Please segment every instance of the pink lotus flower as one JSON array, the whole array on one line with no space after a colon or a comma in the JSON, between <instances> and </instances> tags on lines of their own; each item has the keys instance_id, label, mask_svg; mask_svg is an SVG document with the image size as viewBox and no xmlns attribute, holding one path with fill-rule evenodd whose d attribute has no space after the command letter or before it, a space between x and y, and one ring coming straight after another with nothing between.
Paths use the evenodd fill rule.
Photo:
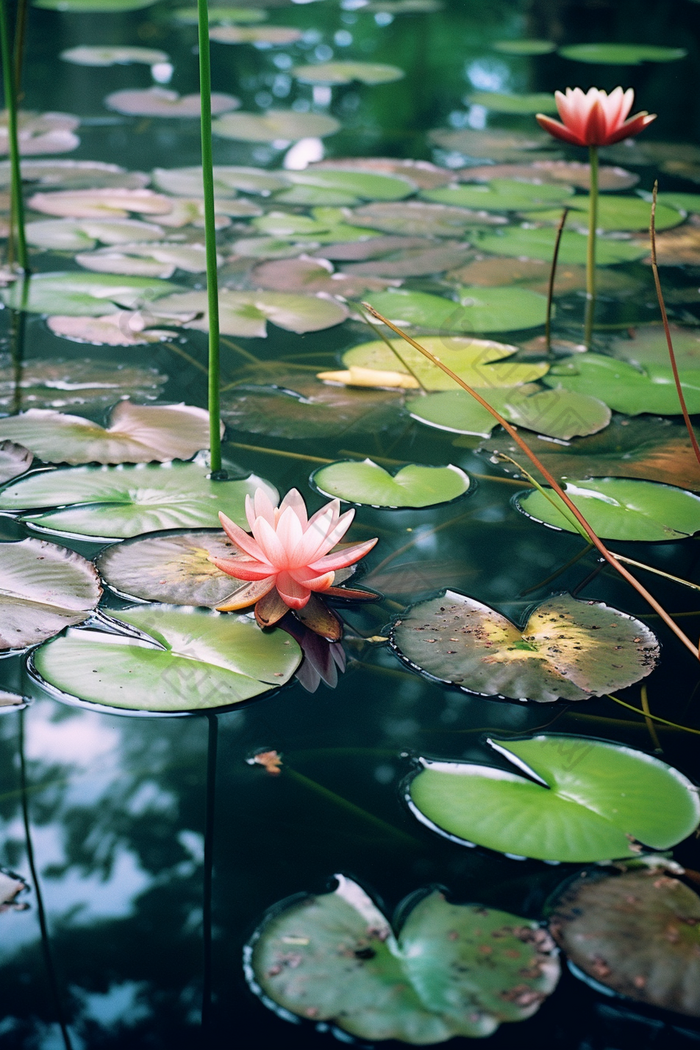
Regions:
<instances>
[{"instance_id":1,"label":"pink lotus flower","mask_svg":"<svg viewBox=\"0 0 700 1050\"><path fill-rule=\"evenodd\" d=\"M228 559L211 558L221 571L237 579L250 582L250 586L236 592L231 601L220 607L221 611L234 611L265 599L264 608L255 610L258 620L266 625L276 622L289 609L300 610L306 606L313 592L335 593L333 586L336 571L354 564L375 546L376 538L331 552L341 540L353 520L354 509L341 514L339 500L333 500L307 520L305 501L296 489L290 490L278 508L274 507L267 495L259 488L252 500L246 496L246 513L252 536L234 523L223 512L219 515L224 532L244 554Z\"/></svg>"},{"instance_id":2,"label":"pink lotus flower","mask_svg":"<svg viewBox=\"0 0 700 1050\"><path fill-rule=\"evenodd\" d=\"M626 120L634 100L634 92L632 88L625 91L619 85L609 95L604 91L593 87L585 94L580 88L566 89L566 95L559 91L555 92L556 105L563 124L543 114L537 114L536 119L542 127L555 137L571 144L582 146L607 146L637 134L650 124L657 116L643 111Z\"/></svg>"}]
</instances>

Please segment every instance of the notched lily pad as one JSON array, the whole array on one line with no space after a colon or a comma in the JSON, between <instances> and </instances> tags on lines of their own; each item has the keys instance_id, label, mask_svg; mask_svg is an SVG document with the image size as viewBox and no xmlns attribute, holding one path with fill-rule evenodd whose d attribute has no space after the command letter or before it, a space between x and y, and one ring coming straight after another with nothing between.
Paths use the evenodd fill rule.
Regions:
<instances>
[{"instance_id":1,"label":"notched lily pad","mask_svg":"<svg viewBox=\"0 0 700 1050\"><path fill-rule=\"evenodd\" d=\"M587 699L633 684L653 671L660 650L655 636L643 623L603 603L577 600L566 594L546 600L531 611L522 629L490 607L470 597L449 590L441 596L419 604L395 622L390 642L396 654L413 668L470 693L549 703L561 698L572 702Z\"/></svg>"},{"instance_id":2,"label":"notched lily pad","mask_svg":"<svg viewBox=\"0 0 700 1050\"><path fill-rule=\"evenodd\" d=\"M594 353L588 353L554 365L545 379L547 385L557 387L599 398L616 411L631 415L647 412L662 415L678 415L682 414L671 366L649 364L646 369L637 368L630 363ZM683 370L681 385L689 412L700 412L700 370Z\"/></svg>"},{"instance_id":3,"label":"notched lily pad","mask_svg":"<svg viewBox=\"0 0 700 1050\"><path fill-rule=\"evenodd\" d=\"M201 102L198 94L181 96L176 92L158 86L145 89L130 89L114 92L104 99L106 107L126 115L147 116L152 117L199 118ZM231 95L213 92L211 96L212 115L224 114L240 106L240 100Z\"/></svg>"},{"instance_id":4,"label":"notched lily pad","mask_svg":"<svg viewBox=\"0 0 700 1050\"><path fill-rule=\"evenodd\" d=\"M408 800L415 815L432 829L467 844L475 844L520 857L576 863L636 857L643 847L666 850L691 834L700 820L700 805L697 788L680 771L643 752L622 745L584 737L541 734L528 739L488 740L487 744L510 765L506 768L474 763L421 759L422 770L410 782Z\"/></svg>"},{"instance_id":5,"label":"notched lily pad","mask_svg":"<svg viewBox=\"0 0 700 1050\"><path fill-rule=\"evenodd\" d=\"M22 649L42 642L56 634L65 627L84 622L98 604L102 591L98 575L92 563L73 551L37 539L29 538L17 543L0 543L0 651Z\"/></svg>"},{"instance_id":6,"label":"notched lily pad","mask_svg":"<svg viewBox=\"0 0 700 1050\"><path fill-rule=\"evenodd\" d=\"M392 474L370 459L362 461L342 461L319 468L312 474L311 479L316 488L325 495L361 505L395 508L399 507L422 508L452 501L466 494L469 489L470 481L466 473L456 466L437 467L414 464L409 464Z\"/></svg>"},{"instance_id":7,"label":"notched lily pad","mask_svg":"<svg viewBox=\"0 0 700 1050\"><path fill-rule=\"evenodd\" d=\"M340 874L334 892L286 902L272 910L247 949L251 987L285 1011L319 1022L331 1022L355 1037L373 1040L393 1039L416 1045L441 1043L455 1036L486 1037L502 1023L521 1020L534 1014L559 981L559 965L549 935L534 922L480 905L451 905L442 893L433 889L415 903L415 896L399 905L405 920L397 933L359 885Z\"/></svg>"}]
</instances>

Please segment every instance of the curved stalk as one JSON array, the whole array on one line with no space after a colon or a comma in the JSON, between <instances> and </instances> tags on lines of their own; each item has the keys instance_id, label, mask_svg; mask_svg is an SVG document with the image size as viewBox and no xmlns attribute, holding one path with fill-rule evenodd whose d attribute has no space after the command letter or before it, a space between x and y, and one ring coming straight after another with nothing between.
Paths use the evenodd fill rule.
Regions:
<instances>
[{"instance_id":1,"label":"curved stalk","mask_svg":"<svg viewBox=\"0 0 700 1050\"><path fill-rule=\"evenodd\" d=\"M585 347L590 350L591 346L596 295L595 268L597 220L598 204L598 150L596 146L589 146L590 171L589 210L586 274L586 305L584 339Z\"/></svg>"}]
</instances>

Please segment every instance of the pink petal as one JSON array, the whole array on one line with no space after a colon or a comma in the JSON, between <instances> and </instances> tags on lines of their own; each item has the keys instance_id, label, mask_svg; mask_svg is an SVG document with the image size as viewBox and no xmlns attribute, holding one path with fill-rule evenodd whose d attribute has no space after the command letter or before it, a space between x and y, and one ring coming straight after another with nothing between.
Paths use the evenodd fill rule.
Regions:
<instances>
[{"instance_id":1,"label":"pink petal","mask_svg":"<svg viewBox=\"0 0 700 1050\"><path fill-rule=\"evenodd\" d=\"M337 523L337 510L328 504L321 512L317 512L310 521L299 543L293 551L290 564L296 567L306 565L322 553L321 549L327 537Z\"/></svg>"},{"instance_id":2,"label":"pink petal","mask_svg":"<svg viewBox=\"0 0 700 1050\"><path fill-rule=\"evenodd\" d=\"M260 546L264 556L278 571L288 568L289 554L273 527L265 518L257 518L254 527L254 535Z\"/></svg>"},{"instance_id":3,"label":"pink petal","mask_svg":"<svg viewBox=\"0 0 700 1050\"><path fill-rule=\"evenodd\" d=\"M605 114L601 101L597 98L588 115L584 135L585 144L597 146L603 145L606 141L607 132Z\"/></svg>"},{"instance_id":4,"label":"pink petal","mask_svg":"<svg viewBox=\"0 0 700 1050\"><path fill-rule=\"evenodd\" d=\"M314 591L324 591L331 587L334 581L335 573L331 571L320 575L309 568L291 569L289 574L297 583Z\"/></svg>"},{"instance_id":5,"label":"pink petal","mask_svg":"<svg viewBox=\"0 0 700 1050\"><path fill-rule=\"evenodd\" d=\"M336 570L352 564L357 561L370 551L379 540L375 538L368 541L358 544L352 546L328 555L317 560L309 565L310 569L318 571L319 573L331 570Z\"/></svg>"},{"instance_id":6,"label":"pink petal","mask_svg":"<svg viewBox=\"0 0 700 1050\"><path fill-rule=\"evenodd\" d=\"M303 528L307 525L308 520L305 502L298 490L292 489L287 494L280 505L279 509L281 514L288 506L293 509Z\"/></svg>"},{"instance_id":7,"label":"pink petal","mask_svg":"<svg viewBox=\"0 0 700 1050\"><path fill-rule=\"evenodd\" d=\"M253 604L266 595L274 586L274 581L275 577L269 577L266 579L252 582L247 586L235 592L229 599L225 599L223 603L217 607L217 611L223 612L236 611L247 607Z\"/></svg>"},{"instance_id":8,"label":"pink petal","mask_svg":"<svg viewBox=\"0 0 700 1050\"><path fill-rule=\"evenodd\" d=\"M649 114L645 112L640 112L632 118L624 123L619 130L608 138L608 144L613 144L637 134L646 128L652 122L656 119L656 114Z\"/></svg>"},{"instance_id":9,"label":"pink petal","mask_svg":"<svg viewBox=\"0 0 700 1050\"><path fill-rule=\"evenodd\" d=\"M288 564L292 562L294 553L302 538L303 533L302 528L302 524L294 507L289 506L282 511L277 523L276 532L277 537L285 550Z\"/></svg>"},{"instance_id":10,"label":"pink petal","mask_svg":"<svg viewBox=\"0 0 700 1050\"><path fill-rule=\"evenodd\" d=\"M275 522L275 507L263 489L259 488L255 492L253 501L254 513L254 518L261 517L268 521L274 528ZM249 518L252 532L252 523Z\"/></svg>"},{"instance_id":11,"label":"pink petal","mask_svg":"<svg viewBox=\"0 0 700 1050\"><path fill-rule=\"evenodd\" d=\"M536 118L541 127L548 132L554 137L575 145L584 145L584 142L574 133L562 124L552 118L542 114L536 114Z\"/></svg>"},{"instance_id":12,"label":"pink petal","mask_svg":"<svg viewBox=\"0 0 700 1050\"><path fill-rule=\"evenodd\" d=\"M311 592L309 588L297 583L288 572L280 572L277 577L276 582L276 586L281 598L290 608L297 609L301 609L308 603Z\"/></svg>"},{"instance_id":13,"label":"pink petal","mask_svg":"<svg viewBox=\"0 0 700 1050\"><path fill-rule=\"evenodd\" d=\"M317 557L323 556L330 551L340 542L353 521L355 511L352 509L340 516L335 526L327 535L318 549Z\"/></svg>"},{"instance_id":14,"label":"pink petal","mask_svg":"<svg viewBox=\"0 0 700 1050\"><path fill-rule=\"evenodd\" d=\"M228 575L241 580L261 580L270 577L274 572L271 566L265 562L243 559L221 559L210 557L211 561L215 566Z\"/></svg>"},{"instance_id":15,"label":"pink petal","mask_svg":"<svg viewBox=\"0 0 700 1050\"><path fill-rule=\"evenodd\" d=\"M265 556L260 546L256 543L255 539L243 530L224 514L220 512L219 519L226 534L236 546L240 548L256 560L265 561Z\"/></svg>"}]
</instances>

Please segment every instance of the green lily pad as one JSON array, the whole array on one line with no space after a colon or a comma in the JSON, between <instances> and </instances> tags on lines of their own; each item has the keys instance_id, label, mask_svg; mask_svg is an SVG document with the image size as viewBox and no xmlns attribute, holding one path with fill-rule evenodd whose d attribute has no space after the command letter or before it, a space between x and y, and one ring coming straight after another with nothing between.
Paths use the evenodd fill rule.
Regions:
<instances>
[{"instance_id":1,"label":"green lily pad","mask_svg":"<svg viewBox=\"0 0 700 1050\"><path fill-rule=\"evenodd\" d=\"M363 200L399 201L416 191L416 185L407 179L378 173L325 168L311 169L286 173L293 187L278 194L275 201L291 204L324 205L354 205Z\"/></svg>"},{"instance_id":2,"label":"green lily pad","mask_svg":"<svg viewBox=\"0 0 700 1050\"><path fill-rule=\"evenodd\" d=\"M267 482L252 474L244 480L217 482L209 480L207 468L196 462L162 466L148 465L120 467L84 467L38 472L5 487L0 493L0 510L14 512L41 510L41 513L23 515L22 519L33 527L63 535L111 540L130 538L145 533L178 528L219 528L218 512L222 511L240 526L246 526L245 497L261 487L274 502L277 498L276 490Z\"/></svg>"},{"instance_id":3,"label":"green lily pad","mask_svg":"<svg viewBox=\"0 0 700 1050\"><path fill-rule=\"evenodd\" d=\"M268 18L268 13L264 9L249 7L239 7L218 5L208 7L208 19L210 24L223 24L252 23L264 21ZM175 8L172 12L172 16L175 20L184 24L196 25L198 21L198 11L197 6Z\"/></svg>"},{"instance_id":4,"label":"green lily pad","mask_svg":"<svg viewBox=\"0 0 700 1050\"><path fill-rule=\"evenodd\" d=\"M563 486L565 492L587 520L599 537L613 540L654 542L684 539L700 531L700 497L682 489L650 481L608 477L589 480L567 480ZM535 520L554 528L572 532L576 531L568 518L537 490L517 496L515 503L518 509Z\"/></svg>"},{"instance_id":5,"label":"green lily pad","mask_svg":"<svg viewBox=\"0 0 700 1050\"><path fill-rule=\"evenodd\" d=\"M0 291L0 297L6 306L15 309L23 309L33 313L85 316L100 316L108 305L114 304L130 308L139 308L166 294L179 291L178 285L158 279L132 276L120 276L75 272L35 273L31 279L26 303L17 282Z\"/></svg>"},{"instance_id":6,"label":"green lily pad","mask_svg":"<svg viewBox=\"0 0 700 1050\"><path fill-rule=\"evenodd\" d=\"M167 53L159 50L133 46L87 46L83 45L62 51L59 57L64 60L77 65L88 66L106 67L114 65L128 65L134 63L151 65L170 61Z\"/></svg>"},{"instance_id":7,"label":"green lily pad","mask_svg":"<svg viewBox=\"0 0 700 1050\"><path fill-rule=\"evenodd\" d=\"M597 228L608 231L625 231L648 230L650 223L651 205L641 197L606 194L598 199ZM566 206L572 209L568 222L587 231L589 196L577 195L565 201ZM678 208L667 203L661 203L657 205L655 224L658 231L677 226L684 221L684 216ZM533 211L532 220L558 222L561 216L561 211L540 213ZM518 210L527 212L531 210L527 205Z\"/></svg>"},{"instance_id":8,"label":"green lily pad","mask_svg":"<svg viewBox=\"0 0 700 1050\"><path fill-rule=\"evenodd\" d=\"M228 558L240 552L221 530L189 532L135 539L114 544L101 552L96 562L101 577L119 596L153 602L214 608L227 602L236 591L249 585L233 579L215 566L210 558Z\"/></svg>"},{"instance_id":9,"label":"green lily pad","mask_svg":"<svg viewBox=\"0 0 700 1050\"><path fill-rule=\"evenodd\" d=\"M526 740L487 740L490 747L511 765L508 769L470 763L421 759L422 769L410 784L409 797L415 815L435 831L505 853L539 859L575 863L635 857L639 852L639 843L654 849L666 849L692 834L700 818L697 788L676 769L643 752L625 746L584 737L542 734Z\"/></svg>"},{"instance_id":10,"label":"green lily pad","mask_svg":"<svg viewBox=\"0 0 700 1050\"><path fill-rule=\"evenodd\" d=\"M108 220L62 218L27 223L25 231L28 243L36 247L52 250L73 251L85 251L93 248L98 241L110 245L135 242L156 241L163 237L163 230L160 226L134 219L125 218Z\"/></svg>"},{"instance_id":11,"label":"green lily pad","mask_svg":"<svg viewBox=\"0 0 700 1050\"><path fill-rule=\"evenodd\" d=\"M351 220L358 226L365 226L391 234L431 237L453 237L462 235L469 229L475 227L502 224L506 221L505 217L448 205L416 201L411 201L404 204L385 202L369 204L355 210Z\"/></svg>"},{"instance_id":12,"label":"green lily pad","mask_svg":"<svg viewBox=\"0 0 700 1050\"><path fill-rule=\"evenodd\" d=\"M180 245L169 242L148 242L106 247L95 251L78 253L74 258L77 264L94 272L145 276L169 279L178 269L188 273L204 273L206 269L205 244L196 242ZM219 264L223 260L218 256Z\"/></svg>"},{"instance_id":13,"label":"green lily pad","mask_svg":"<svg viewBox=\"0 0 700 1050\"><path fill-rule=\"evenodd\" d=\"M643 370L628 362L593 353L589 353L553 366L545 381L549 385L600 398L614 410L630 415L637 415L644 412L666 415L681 415L681 409L671 367L651 364ZM681 384L689 413L700 412L700 370L683 372Z\"/></svg>"},{"instance_id":14,"label":"green lily pad","mask_svg":"<svg viewBox=\"0 0 700 1050\"><path fill-rule=\"evenodd\" d=\"M495 112L528 115L540 112L547 114L555 114L557 109L553 94L549 93L539 93L517 94L482 91L469 93L467 99L470 104L482 106Z\"/></svg>"},{"instance_id":15,"label":"green lily pad","mask_svg":"<svg viewBox=\"0 0 700 1050\"><path fill-rule=\"evenodd\" d=\"M396 324L454 332L486 333L538 327L544 323L546 314L546 297L524 288L487 287L458 288L459 301L455 301L423 292L395 289L369 295L366 300L380 313Z\"/></svg>"},{"instance_id":16,"label":"green lily pad","mask_svg":"<svg viewBox=\"0 0 700 1050\"><path fill-rule=\"evenodd\" d=\"M666 864L651 865L651 857L648 866L615 873L585 871L566 885L553 904L549 917L549 928L555 939L579 971L618 994L652 1006L696 1017L700 1016L700 897L672 874Z\"/></svg>"},{"instance_id":17,"label":"green lily pad","mask_svg":"<svg viewBox=\"0 0 700 1050\"><path fill-rule=\"evenodd\" d=\"M692 213L700 213L700 194L681 192L662 192L657 194L657 203Z\"/></svg>"},{"instance_id":18,"label":"green lily pad","mask_svg":"<svg viewBox=\"0 0 700 1050\"><path fill-rule=\"evenodd\" d=\"M158 0L33 0L33 5L41 8L63 12L86 13L116 13L141 9L152 6Z\"/></svg>"},{"instance_id":19,"label":"green lily pad","mask_svg":"<svg viewBox=\"0 0 700 1050\"><path fill-rule=\"evenodd\" d=\"M293 110L268 110L264 113L240 112L226 114L213 122L212 130L215 135L224 138L250 142L273 142L280 141L291 142L307 137L325 137L339 131L341 126L337 120L329 115L316 113L300 113Z\"/></svg>"},{"instance_id":20,"label":"green lily pad","mask_svg":"<svg viewBox=\"0 0 700 1050\"><path fill-rule=\"evenodd\" d=\"M9 355L0 355L0 407L5 410L36 408L62 408L72 405L89 405L94 408L112 404L127 397L139 400L156 400L168 378L154 369L109 364L87 359L31 359L24 361L17 391L17 375Z\"/></svg>"},{"instance_id":21,"label":"green lily pad","mask_svg":"<svg viewBox=\"0 0 700 1050\"><path fill-rule=\"evenodd\" d=\"M469 476L456 466L437 467L410 464L391 474L369 458L362 461L343 461L321 467L312 474L311 480L322 494L360 505L394 508L400 507L421 508L452 501L466 494L470 486Z\"/></svg>"},{"instance_id":22,"label":"green lily pad","mask_svg":"<svg viewBox=\"0 0 700 1050\"><path fill-rule=\"evenodd\" d=\"M239 44L243 43L264 44L272 46L281 46L295 43L303 37L303 31L294 27L273 25L253 26L221 25L210 28L210 40L225 44Z\"/></svg>"},{"instance_id":23,"label":"green lily pad","mask_svg":"<svg viewBox=\"0 0 700 1050\"><path fill-rule=\"evenodd\" d=\"M6 652L38 644L53 636L67 626L84 622L97 605L102 593L99 578L93 564L75 552L40 540L29 538L17 543L0 543L0 651Z\"/></svg>"},{"instance_id":24,"label":"green lily pad","mask_svg":"<svg viewBox=\"0 0 700 1050\"><path fill-rule=\"evenodd\" d=\"M564 439L596 433L608 425L611 418L610 409L599 399L564 390L543 391L529 384L518 388L490 389L478 391L507 421L537 433L560 439ZM430 425L456 433L488 436L498 422L473 398L463 390L434 394L410 400L406 405L413 418Z\"/></svg>"},{"instance_id":25,"label":"green lily pad","mask_svg":"<svg viewBox=\"0 0 700 1050\"><path fill-rule=\"evenodd\" d=\"M224 288L219 291L220 329L223 334L245 337L266 337L268 321L283 329L301 334L306 332L323 330L343 322L347 316L347 308L335 299L262 290L237 292ZM202 315L185 322L185 327L208 332L207 300L205 291L192 291L170 296L159 302L158 308L175 314L180 313L190 316L193 312Z\"/></svg>"},{"instance_id":26,"label":"green lily pad","mask_svg":"<svg viewBox=\"0 0 700 1050\"><path fill-rule=\"evenodd\" d=\"M516 39L512 40L500 40L495 42L493 46L496 51L507 54L529 56L548 54L556 50L556 45L550 41L537 39Z\"/></svg>"},{"instance_id":27,"label":"green lily pad","mask_svg":"<svg viewBox=\"0 0 700 1050\"><path fill-rule=\"evenodd\" d=\"M360 239L370 239L375 235L375 231L366 229L361 225L348 225L347 218L353 214L340 207L313 207L311 216L274 210L254 219L251 226L262 233L299 242L310 240L322 243L340 241L352 241Z\"/></svg>"},{"instance_id":28,"label":"green lily pad","mask_svg":"<svg viewBox=\"0 0 700 1050\"><path fill-rule=\"evenodd\" d=\"M559 54L568 59L588 63L618 65L638 65L645 61L656 62L664 62L673 61L686 57L687 53L686 49L643 44L597 43L570 45L559 49Z\"/></svg>"},{"instance_id":29,"label":"green lily pad","mask_svg":"<svg viewBox=\"0 0 700 1050\"><path fill-rule=\"evenodd\" d=\"M497 231L488 231L479 235L478 244L479 249L498 255L515 256L519 258L541 259L551 261L557 232L550 227L532 228L521 226L510 226ZM598 237L596 243L596 263L602 266L634 261L640 259L647 253L648 249L632 241ZM585 234L565 229L561 237L559 259L560 264L582 264L586 262L587 238Z\"/></svg>"},{"instance_id":30,"label":"green lily pad","mask_svg":"<svg viewBox=\"0 0 700 1050\"><path fill-rule=\"evenodd\" d=\"M405 76L404 71L395 66L385 64L353 61L335 61L295 67L291 70L292 75L302 83L330 85L341 85L359 81L366 84L379 84L391 82L401 79Z\"/></svg>"},{"instance_id":31,"label":"green lily pad","mask_svg":"<svg viewBox=\"0 0 700 1050\"><path fill-rule=\"evenodd\" d=\"M469 385L477 388L511 387L535 381L545 374L549 367L545 362L533 363L506 362L502 360L518 352L516 347L491 341L455 336L446 339L442 336L421 337L421 344L446 364ZM341 359L348 370L353 367L415 375L427 391L455 390L457 384L440 369L409 344L397 339L394 343L398 351L400 358L381 340L360 344L345 352Z\"/></svg>"},{"instance_id":32,"label":"green lily pad","mask_svg":"<svg viewBox=\"0 0 700 1050\"><path fill-rule=\"evenodd\" d=\"M398 656L416 670L475 694L550 703L560 698L572 701L586 700L632 684L652 672L660 651L654 634L641 622L602 603L577 600L566 594L551 598L532 609L522 630L493 608L450 589L441 596L416 605L398 619L391 632L391 645Z\"/></svg>"},{"instance_id":33,"label":"green lily pad","mask_svg":"<svg viewBox=\"0 0 700 1050\"><path fill-rule=\"evenodd\" d=\"M619 336L613 339L610 348L614 356L643 367L650 365L668 365L669 361L668 345L663 327L659 325L639 326L633 331L632 338ZM686 368L700 372L700 330L693 328L687 328L672 324L670 327L675 357L679 368L684 376Z\"/></svg>"},{"instance_id":34,"label":"green lily pad","mask_svg":"<svg viewBox=\"0 0 700 1050\"><path fill-rule=\"evenodd\" d=\"M196 610L181 611L168 606L147 606L110 614L118 624L134 627L149 638L101 632L73 630L34 653L31 668L43 687L69 701L77 700L101 710L180 714L227 707L277 688L289 681L301 660L301 649L287 633L276 629L261 631L253 617L242 615L219 615Z\"/></svg>"},{"instance_id":35,"label":"green lily pad","mask_svg":"<svg viewBox=\"0 0 700 1050\"><path fill-rule=\"evenodd\" d=\"M222 198L235 197L238 191L266 195L288 187L290 183L287 172L271 172L261 169L237 166L223 166L215 165L213 169L215 195ZM155 186L167 193L185 197L202 195L202 168L194 166L179 168L155 168L152 173L152 181Z\"/></svg>"},{"instance_id":36,"label":"green lily pad","mask_svg":"<svg viewBox=\"0 0 700 1050\"><path fill-rule=\"evenodd\" d=\"M559 967L551 939L535 922L479 905L453 905L437 890L407 899L399 907L404 920L398 935L359 885L339 874L334 892L290 901L273 909L248 946L251 988L285 1011L321 1022L332 1022L355 1037L372 1040L397 1040L415 1045L441 1043L455 1036L486 1037L502 1023L521 1020L534 1014L559 981Z\"/></svg>"},{"instance_id":37,"label":"green lily pad","mask_svg":"<svg viewBox=\"0 0 700 1050\"><path fill-rule=\"evenodd\" d=\"M574 206L569 202L578 199L572 197L573 188L562 183L557 184L545 182L539 183L505 179L494 179L487 183L462 184L457 186L449 186L422 192L422 196L433 202L476 209L503 211L511 210L523 211L541 208L547 209L558 203ZM607 198L601 198L601 206Z\"/></svg>"}]
</instances>

